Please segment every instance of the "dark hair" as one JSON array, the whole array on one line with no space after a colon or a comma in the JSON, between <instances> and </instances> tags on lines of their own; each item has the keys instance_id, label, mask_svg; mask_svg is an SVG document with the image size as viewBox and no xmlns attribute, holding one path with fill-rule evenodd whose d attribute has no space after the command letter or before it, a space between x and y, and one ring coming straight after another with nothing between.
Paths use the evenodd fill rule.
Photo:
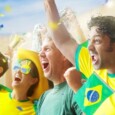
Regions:
<instances>
[{"instance_id":1,"label":"dark hair","mask_svg":"<svg viewBox=\"0 0 115 115\"><path fill-rule=\"evenodd\" d=\"M0 73L0 77L7 71L8 67L8 60L0 51L0 67L4 68L3 69L3 71L4 72Z\"/></svg>"},{"instance_id":2,"label":"dark hair","mask_svg":"<svg viewBox=\"0 0 115 115\"><path fill-rule=\"evenodd\" d=\"M89 29L91 29L91 27L95 26L99 27L98 28L97 32L102 33L100 34L106 35L110 38L111 42L115 42L115 17L113 16L99 16L97 17L92 17L90 22L88 24Z\"/></svg>"},{"instance_id":3,"label":"dark hair","mask_svg":"<svg viewBox=\"0 0 115 115\"><path fill-rule=\"evenodd\" d=\"M29 97L33 95L34 91L38 84L39 80L39 75L38 70L34 63L30 60L31 62L31 69L30 74L31 74L33 78L38 78L38 82L37 82L30 87L27 93L27 97L28 95Z\"/></svg>"}]
</instances>

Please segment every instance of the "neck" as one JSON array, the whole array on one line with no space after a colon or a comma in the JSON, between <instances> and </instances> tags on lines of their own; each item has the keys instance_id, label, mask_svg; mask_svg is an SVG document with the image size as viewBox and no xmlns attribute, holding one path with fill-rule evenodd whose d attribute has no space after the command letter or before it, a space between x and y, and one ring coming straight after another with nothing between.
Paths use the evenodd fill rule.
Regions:
<instances>
[{"instance_id":1,"label":"neck","mask_svg":"<svg viewBox=\"0 0 115 115\"><path fill-rule=\"evenodd\" d=\"M23 100L27 100L28 98L25 92L22 93L22 90L21 92L14 90L13 90L11 94L12 99L15 99L20 101Z\"/></svg>"},{"instance_id":2,"label":"neck","mask_svg":"<svg viewBox=\"0 0 115 115\"><path fill-rule=\"evenodd\" d=\"M115 74L115 69L108 69L108 73L113 74Z\"/></svg>"},{"instance_id":3,"label":"neck","mask_svg":"<svg viewBox=\"0 0 115 115\"><path fill-rule=\"evenodd\" d=\"M58 84L65 82L65 78L63 77L60 78L60 79L53 81L54 86L56 85L60 85Z\"/></svg>"},{"instance_id":4,"label":"neck","mask_svg":"<svg viewBox=\"0 0 115 115\"><path fill-rule=\"evenodd\" d=\"M113 74L115 74L115 61L112 61L112 59L110 64L112 65L107 69L108 73Z\"/></svg>"},{"instance_id":5,"label":"neck","mask_svg":"<svg viewBox=\"0 0 115 115\"><path fill-rule=\"evenodd\" d=\"M66 81L64 77L64 74L66 70L70 67L71 67L71 66L67 64L68 65L64 65L66 66L59 72L58 73L56 77L56 73L53 78L54 78L56 79L52 81L55 87L55 85L60 85L58 84L62 83Z\"/></svg>"}]
</instances>

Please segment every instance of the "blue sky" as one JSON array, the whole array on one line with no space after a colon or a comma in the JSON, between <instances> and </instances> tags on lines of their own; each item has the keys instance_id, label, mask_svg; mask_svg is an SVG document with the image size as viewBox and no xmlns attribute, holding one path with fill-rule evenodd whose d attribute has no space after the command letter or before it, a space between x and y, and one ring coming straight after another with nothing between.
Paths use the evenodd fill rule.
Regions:
<instances>
[{"instance_id":1,"label":"blue sky","mask_svg":"<svg viewBox=\"0 0 115 115\"><path fill-rule=\"evenodd\" d=\"M2 25L5 27L1 28L0 29L0 34L6 34L23 33L28 32L33 30L35 24L42 23L46 24L47 22L47 21L44 10L43 3L44 0L0 0L0 14L2 14L5 16L0 16L0 25ZM100 6L106 3L108 1L106 0L55 0L57 4L58 8L59 9L61 10L67 7L69 7L76 11L79 14L84 13L90 10ZM6 8L7 7L9 7L11 11L7 11Z\"/></svg>"}]
</instances>

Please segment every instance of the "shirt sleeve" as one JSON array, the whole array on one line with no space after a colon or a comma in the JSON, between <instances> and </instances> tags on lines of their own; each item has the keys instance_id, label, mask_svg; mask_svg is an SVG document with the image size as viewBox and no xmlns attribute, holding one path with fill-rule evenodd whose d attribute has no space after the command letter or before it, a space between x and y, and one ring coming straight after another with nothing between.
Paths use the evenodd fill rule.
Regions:
<instances>
[{"instance_id":1,"label":"shirt sleeve","mask_svg":"<svg viewBox=\"0 0 115 115\"><path fill-rule=\"evenodd\" d=\"M93 70L93 68L91 58L90 56L87 48L81 45L79 45L76 50L75 55L75 59L74 57L75 61L75 65L77 70L83 73L83 75L87 78L92 74Z\"/></svg>"}]
</instances>

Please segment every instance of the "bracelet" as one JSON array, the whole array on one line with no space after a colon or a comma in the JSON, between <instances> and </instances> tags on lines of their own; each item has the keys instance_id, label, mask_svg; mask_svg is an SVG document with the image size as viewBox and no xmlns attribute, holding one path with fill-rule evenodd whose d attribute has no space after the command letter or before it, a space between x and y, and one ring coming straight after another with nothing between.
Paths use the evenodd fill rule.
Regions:
<instances>
[{"instance_id":1,"label":"bracelet","mask_svg":"<svg viewBox=\"0 0 115 115\"><path fill-rule=\"evenodd\" d=\"M49 29L56 30L61 23L61 22L56 23L54 22L50 22L49 21L48 26L51 28Z\"/></svg>"}]
</instances>

